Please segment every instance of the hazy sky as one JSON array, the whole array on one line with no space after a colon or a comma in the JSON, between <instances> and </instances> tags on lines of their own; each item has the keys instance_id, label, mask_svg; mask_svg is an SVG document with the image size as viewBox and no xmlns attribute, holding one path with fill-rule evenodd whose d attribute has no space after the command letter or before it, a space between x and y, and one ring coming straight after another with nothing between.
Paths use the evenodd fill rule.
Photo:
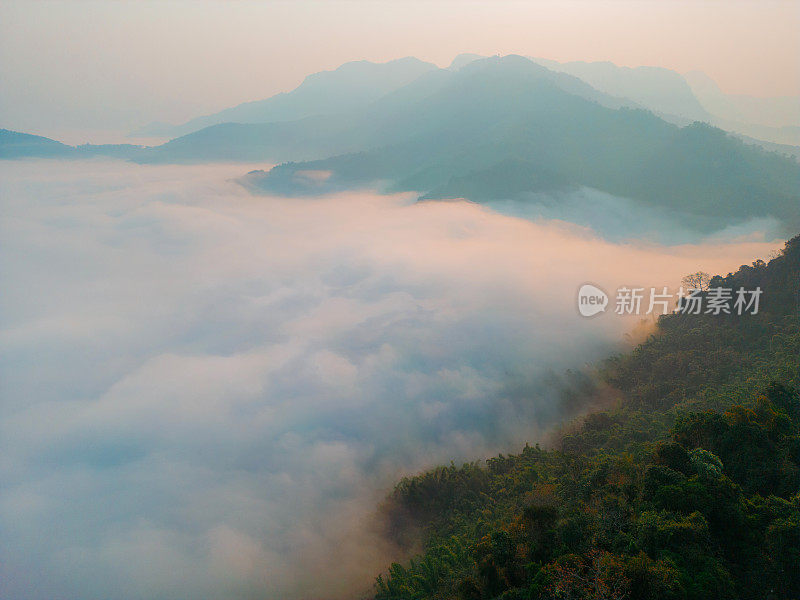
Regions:
<instances>
[{"instance_id":1,"label":"hazy sky","mask_svg":"<svg viewBox=\"0 0 800 600\"><path fill-rule=\"evenodd\" d=\"M126 130L156 120L179 122L244 101L263 98L298 85L304 75L356 59L383 61L411 54L444 66L459 52L527 54L559 60L609 60L624 65L660 65L683 72L699 68L713 77L725 91L765 96L800 94L800 1L682 1L482 2L393 0L312 2L180 1L62 1L0 0L0 127L53 134L70 131Z\"/></svg>"}]
</instances>

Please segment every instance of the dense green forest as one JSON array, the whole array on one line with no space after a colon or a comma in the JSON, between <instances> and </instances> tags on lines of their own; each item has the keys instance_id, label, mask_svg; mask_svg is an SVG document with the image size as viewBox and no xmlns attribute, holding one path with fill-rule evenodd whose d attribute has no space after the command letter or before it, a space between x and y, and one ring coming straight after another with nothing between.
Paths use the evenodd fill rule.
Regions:
<instances>
[{"instance_id":1,"label":"dense green forest","mask_svg":"<svg viewBox=\"0 0 800 600\"><path fill-rule=\"evenodd\" d=\"M422 543L422 553L405 564L395 564L376 580L375 600L450 599L800 599L800 355L800 235L787 243L781 255L766 263L758 261L726 277L714 277L710 287L763 288L758 315L669 314L660 319L656 332L630 353L611 358L600 366L580 394L616 394L613 408L589 415L561 430L552 448L526 446L520 454L493 458L483 463L444 466L401 481L386 502L394 537L405 543ZM581 402L581 398L568 397L565 402Z\"/></svg>"}]
</instances>

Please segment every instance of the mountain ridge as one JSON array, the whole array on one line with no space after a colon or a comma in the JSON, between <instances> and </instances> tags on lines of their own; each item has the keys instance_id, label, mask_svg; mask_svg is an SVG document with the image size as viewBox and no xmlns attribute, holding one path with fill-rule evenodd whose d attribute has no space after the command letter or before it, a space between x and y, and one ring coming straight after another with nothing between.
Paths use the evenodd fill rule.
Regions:
<instances>
[{"instance_id":1,"label":"mountain ridge","mask_svg":"<svg viewBox=\"0 0 800 600\"><path fill-rule=\"evenodd\" d=\"M375 579L374 600L441 599L551 600L555 598L626 598L630 600L784 600L800 594L800 431L800 301L796 287L800 272L800 236L795 236L770 263L759 260L725 276L714 276L709 288L762 289L763 302L757 315L666 314L645 342L590 369L567 374L558 397L564 409L585 414L553 434L549 443L459 466L452 463L401 479L382 505L388 537L414 557L389 566Z\"/></svg>"},{"instance_id":2,"label":"mountain ridge","mask_svg":"<svg viewBox=\"0 0 800 600\"><path fill-rule=\"evenodd\" d=\"M382 63L377 63L365 60L347 62L330 71L322 71L306 76L299 86L287 92L282 92L265 99L250 101L207 115L194 118L180 125L154 128L147 126L133 133L133 137L156 135L174 138L189 134L210 126L228 122L247 123L262 123L290 121L318 115L334 113L353 109L366 104L395 89L409 83L426 72L439 68L432 64L413 57L405 57Z\"/></svg>"},{"instance_id":3,"label":"mountain ridge","mask_svg":"<svg viewBox=\"0 0 800 600\"><path fill-rule=\"evenodd\" d=\"M295 193L321 193L389 181L388 191L420 191L424 198L462 197L478 201L486 199L476 188L460 193L448 188L449 183L512 159L529 165L531 187L517 192L541 192L534 182L561 180L703 216L711 214L740 217L757 216L760 209L772 210L779 219L797 219L797 191L800 187L800 168L795 161L748 146L718 129L699 123L680 128L644 110L608 107L612 100L591 88L593 94L575 95L588 85L571 76L561 76L520 56L477 60L448 75L440 86L395 117L382 131L383 146L319 160L279 165L267 174L247 177L248 186L291 195L293 182L301 181ZM296 173L310 170L330 171L330 178L306 187ZM479 184L483 190L502 190L508 181L496 178Z\"/></svg>"}]
</instances>

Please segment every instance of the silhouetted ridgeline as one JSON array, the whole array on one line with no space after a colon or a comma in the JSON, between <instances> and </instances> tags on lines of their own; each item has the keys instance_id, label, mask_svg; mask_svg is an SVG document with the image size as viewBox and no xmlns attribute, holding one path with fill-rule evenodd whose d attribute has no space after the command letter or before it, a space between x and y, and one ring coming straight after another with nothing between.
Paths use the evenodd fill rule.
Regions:
<instances>
[{"instance_id":1,"label":"silhouetted ridgeline","mask_svg":"<svg viewBox=\"0 0 800 600\"><path fill-rule=\"evenodd\" d=\"M112 144L99 145L85 144L77 146L70 146L46 137L0 129L0 160L5 160L33 158L72 159L81 159L97 157L130 159L136 157L139 152L143 151L144 147L128 144L110 145Z\"/></svg>"},{"instance_id":2,"label":"silhouetted ridgeline","mask_svg":"<svg viewBox=\"0 0 800 600\"><path fill-rule=\"evenodd\" d=\"M75 153L75 148L45 137L0 129L0 159L9 159L33 157L48 158L55 158L72 157Z\"/></svg>"},{"instance_id":3,"label":"silhouetted ridgeline","mask_svg":"<svg viewBox=\"0 0 800 600\"><path fill-rule=\"evenodd\" d=\"M620 398L615 409L591 414L561 433L553 450L527 446L520 454L489 459L485 464L443 467L401 481L386 504L398 540L419 528L425 552L404 565L396 564L376 581L376 600L616 598L641 599L783 599L800 597L800 335L800 235L788 243L782 255L766 264L760 261L724 278L715 278L711 286L763 288L760 314L743 316L671 315L661 317L657 333L630 353L610 359L600 368L594 385L599 390L615 389Z\"/></svg>"},{"instance_id":4,"label":"silhouetted ridgeline","mask_svg":"<svg viewBox=\"0 0 800 600\"><path fill-rule=\"evenodd\" d=\"M220 123L265 123L291 121L319 115L329 115L352 110L365 106L383 96L411 82L426 73L437 69L436 65L411 57L406 57L384 63L374 63L366 60L349 62L331 71L324 71L310 75L294 90L265 99L244 103L213 114L196 118L181 125L153 124L131 135L167 137L179 137Z\"/></svg>"},{"instance_id":5,"label":"silhouetted ridgeline","mask_svg":"<svg viewBox=\"0 0 800 600\"><path fill-rule=\"evenodd\" d=\"M800 226L800 165L791 156L769 151L700 122L681 127L639 107L642 103L602 92L567 72L553 71L519 55L466 61L458 68L440 69L412 58L383 64L353 63L310 77L294 91L218 113L211 121L229 117L253 122L217 123L153 148L130 145L70 147L45 138L7 131L0 132L0 158L48 157L71 158L107 156L147 163L258 161L281 164L268 172L253 172L241 180L251 189L286 195L308 195L378 185L388 191L417 191L423 199L464 198L476 201L514 199L523 202L540 193L553 195L583 187L673 212L676 218L701 231L719 229L755 218L775 217L790 232ZM632 90L638 99L663 108L652 96L663 96L667 106L682 106L685 114L702 114L702 109L689 101L689 87L678 75L646 70L619 71L616 91Z\"/></svg>"},{"instance_id":6,"label":"silhouetted ridgeline","mask_svg":"<svg viewBox=\"0 0 800 600\"><path fill-rule=\"evenodd\" d=\"M281 194L321 193L384 182L389 191L421 191L425 199L462 197L479 201L584 186L678 212L693 217L715 216L723 225L747 218L771 215L799 227L800 167L795 160L748 145L718 129L699 123L680 128L646 111L611 107L606 97L571 76L550 71L523 58L512 56L476 61L442 79L424 82L436 91L414 94L421 99L405 104L404 110L395 110L389 95L356 121L349 130L378 132L372 149L319 160L279 165L268 173L251 175L246 180L251 187ZM305 172L328 172L328 178L307 180Z\"/></svg>"}]
</instances>

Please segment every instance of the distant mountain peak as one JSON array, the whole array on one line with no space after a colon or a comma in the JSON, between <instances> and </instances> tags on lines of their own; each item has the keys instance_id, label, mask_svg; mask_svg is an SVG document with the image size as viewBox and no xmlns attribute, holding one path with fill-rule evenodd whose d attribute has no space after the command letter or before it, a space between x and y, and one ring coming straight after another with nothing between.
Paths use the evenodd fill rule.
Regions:
<instances>
[{"instance_id":1,"label":"distant mountain peak","mask_svg":"<svg viewBox=\"0 0 800 600\"><path fill-rule=\"evenodd\" d=\"M451 63L447 68L452 71L456 71L460 69L470 63L481 59L486 58L486 56L472 53L463 53L456 56Z\"/></svg>"},{"instance_id":2,"label":"distant mountain peak","mask_svg":"<svg viewBox=\"0 0 800 600\"><path fill-rule=\"evenodd\" d=\"M184 124L166 128L141 129L138 135L154 131L169 137L180 137L220 123L272 123L296 120L315 116L332 114L358 109L397 89L410 83L427 72L439 70L436 65L410 56L381 63L364 60L346 62L335 69L317 72L307 76L298 87L290 91L277 94L265 99L243 103L216 113L193 119Z\"/></svg>"},{"instance_id":3,"label":"distant mountain peak","mask_svg":"<svg viewBox=\"0 0 800 600\"><path fill-rule=\"evenodd\" d=\"M701 120L708 120L710 116L695 96L690 86L681 74L663 67L647 66L628 67L617 65L609 61L598 61L594 62L576 61L562 63L551 60L531 57L532 60L552 70L570 74L584 81L601 92L615 97L626 98L674 122Z\"/></svg>"}]
</instances>

